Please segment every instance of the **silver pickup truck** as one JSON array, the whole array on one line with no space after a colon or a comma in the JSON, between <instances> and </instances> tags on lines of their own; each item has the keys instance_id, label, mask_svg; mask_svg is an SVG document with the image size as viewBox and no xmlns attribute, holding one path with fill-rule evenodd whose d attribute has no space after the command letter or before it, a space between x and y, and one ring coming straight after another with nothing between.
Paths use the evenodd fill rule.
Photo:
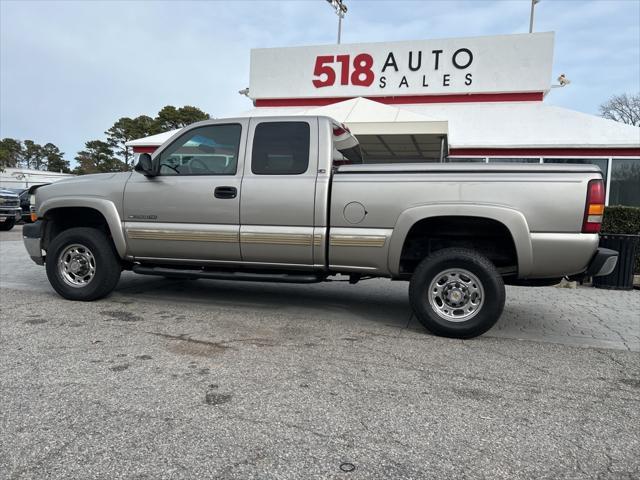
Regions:
<instances>
[{"instance_id":1,"label":"silver pickup truck","mask_svg":"<svg viewBox=\"0 0 640 480\"><path fill-rule=\"evenodd\" d=\"M500 318L505 300L505 284L538 286L556 283L564 276L574 278L607 274L616 266L617 252L598 248L598 235L604 207L604 185L597 166L485 164L363 164L358 143L345 126L327 117L298 116L223 119L201 122L182 129L152 155L142 154L134 172L84 176L43 187L36 192L37 222L24 228L24 243L33 261L45 265L50 284L63 297L74 300L95 300L114 290L123 269L143 274L173 277L308 283L326 281L341 273L353 283L373 276L409 281L409 299L418 319L434 334L462 338L477 336L488 330Z\"/></svg>"}]
</instances>

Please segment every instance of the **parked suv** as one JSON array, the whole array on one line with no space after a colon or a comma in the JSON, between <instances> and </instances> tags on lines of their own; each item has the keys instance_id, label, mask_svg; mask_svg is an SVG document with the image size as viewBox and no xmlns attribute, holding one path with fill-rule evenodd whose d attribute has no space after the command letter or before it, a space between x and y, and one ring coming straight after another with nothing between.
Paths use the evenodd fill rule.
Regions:
<instances>
[{"instance_id":1,"label":"parked suv","mask_svg":"<svg viewBox=\"0 0 640 480\"><path fill-rule=\"evenodd\" d=\"M21 216L20 200L18 195L13 191L5 189L0 189L0 231L8 231L12 229L17 221L20 220Z\"/></svg>"}]
</instances>

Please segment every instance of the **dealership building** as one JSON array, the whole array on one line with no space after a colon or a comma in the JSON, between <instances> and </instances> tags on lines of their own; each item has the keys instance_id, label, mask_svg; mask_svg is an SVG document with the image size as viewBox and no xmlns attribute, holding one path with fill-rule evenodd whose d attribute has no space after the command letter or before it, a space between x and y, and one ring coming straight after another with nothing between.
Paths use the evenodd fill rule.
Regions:
<instances>
[{"instance_id":1,"label":"dealership building","mask_svg":"<svg viewBox=\"0 0 640 480\"><path fill-rule=\"evenodd\" d=\"M344 123L359 140L366 163L412 162L545 163L588 163L600 166L606 181L606 204L640 206L640 128L548 104L545 100L552 89L561 88L566 79L560 77L558 86L551 83L559 74L553 70L554 33L529 34L382 43L329 45L251 50L249 95L254 107L235 116L306 115L326 115ZM135 152L152 152L177 131L172 131L128 142Z\"/></svg>"}]
</instances>

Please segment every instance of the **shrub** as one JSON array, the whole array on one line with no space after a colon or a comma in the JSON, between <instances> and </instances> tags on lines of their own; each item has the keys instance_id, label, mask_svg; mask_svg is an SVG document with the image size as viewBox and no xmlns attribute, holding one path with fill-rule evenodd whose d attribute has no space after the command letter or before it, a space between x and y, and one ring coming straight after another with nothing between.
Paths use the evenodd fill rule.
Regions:
<instances>
[{"instance_id":1,"label":"shrub","mask_svg":"<svg viewBox=\"0 0 640 480\"><path fill-rule=\"evenodd\" d=\"M606 207L601 231L604 233L617 234L640 234L640 207L614 206Z\"/></svg>"},{"instance_id":2,"label":"shrub","mask_svg":"<svg viewBox=\"0 0 640 480\"><path fill-rule=\"evenodd\" d=\"M601 232L611 234L640 234L640 207L615 206L605 207L604 217ZM634 270L636 274L640 274L640 246L636 250L635 266Z\"/></svg>"}]
</instances>

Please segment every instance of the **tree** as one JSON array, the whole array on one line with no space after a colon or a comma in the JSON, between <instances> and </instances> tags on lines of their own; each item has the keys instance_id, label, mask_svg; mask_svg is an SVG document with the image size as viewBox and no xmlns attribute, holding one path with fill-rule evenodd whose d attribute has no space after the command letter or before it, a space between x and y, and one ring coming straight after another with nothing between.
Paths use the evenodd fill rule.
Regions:
<instances>
[{"instance_id":1,"label":"tree","mask_svg":"<svg viewBox=\"0 0 640 480\"><path fill-rule=\"evenodd\" d=\"M600 113L602 117L612 120L635 126L640 126L640 93L633 95L625 94L619 95L615 95L600 106Z\"/></svg>"},{"instance_id":2,"label":"tree","mask_svg":"<svg viewBox=\"0 0 640 480\"><path fill-rule=\"evenodd\" d=\"M179 117L181 121L181 127L189 125L196 122L210 119L210 115L196 107L190 106L184 106L178 109Z\"/></svg>"},{"instance_id":3,"label":"tree","mask_svg":"<svg viewBox=\"0 0 640 480\"><path fill-rule=\"evenodd\" d=\"M0 172L6 168L13 168L18 167L22 159L22 155L23 147L21 141L11 138L5 138L0 141Z\"/></svg>"},{"instance_id":4,"label":"tree","mask_svg":"<svg viewBox=\"0 0 640 480\"><path fill-rule=\"evenodd\" d=\"M122 160L127 170L131 167L130 163L133 159L133 153L125 144L132 140L148 136L157 133L157 123L150 117L142 115L133 119L127 117L123 117L116 121L112 127L105 132L108 144L114 149L114 153Z\"/></svg>"},{"instance_id":5,"label":"tree","mask_svg":"<svg viewBox=\"0 0 640 480\"><path fill-rule=\"evenodd\" d=\"M61 152L57 146L51 143L47 143L41 148L44 154L47 162L47 171L69 173L70 171L70 162L63 158L64 154L65 153Z\"/></svg>"},{"instance_id":6,"label":"tree","mask_svg":"<svg viewBox=\"0 0 640 480\"><path fill-rule=\"evenodd\" d=\"M108 143L100 140L92 140L85 143L85 150L79 152L75 159L78 163L78 166L73 173L82 174L101 173L122 171L126 167L124 163L114 156L114 152Z\"/></svg>"},{"instance_id":7,"label":"tree","mask_svg":"<svg viewBox=\"0 0 640 480\"><path fill-rule=\"evenodd\" d=\"M45 153L43 150L42 146L38 144L31 140L25 140L23 150L22 163L25 167L38 170L42 170L46 169Z\"/></svg>"},{"instance_id":8,"label":"tree","mask_svg":"<svg viewBox=\"0 0 640 480\"><path fill-rule=\"evenodd\" d=\"M206 120L210 118L209 115L196 107L190 106L185 106L177 109L173 106L165 106L159 111L155 120L159 131L161 132L181 128L201 120Z\"/></svg>"}]
</instances>

